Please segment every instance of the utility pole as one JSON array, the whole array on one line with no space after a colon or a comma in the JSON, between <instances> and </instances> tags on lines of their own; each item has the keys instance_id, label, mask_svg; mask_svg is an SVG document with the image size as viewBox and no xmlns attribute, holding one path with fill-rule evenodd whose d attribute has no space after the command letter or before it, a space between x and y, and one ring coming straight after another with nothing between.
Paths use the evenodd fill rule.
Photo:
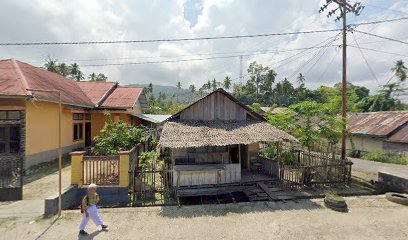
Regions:
<instances>
[{"instance_id":1,"label":"utility pole","mask_svg":"<svg viewBox=\"0 0 408 240\"><path fill-rule=\"evenodd\" d=\"M335 22L342 20L342 33L343 37L342 56L342 117L343 123L342 130L341 153L341 158L344 160L346 157L346 135L347 103L347 21L346 16L347 18L347 13L353 13L357 16L359 16L364 8L360 2L355 3L352 5L346 0L326 0L326 4L325 4L320 8L319 13L321 13L325 11L331 3L335 3L337 7L335 9L328 11L327 17L330 17L335 14L339 9L340 15L336 17Z\"/></svg>"}]
</instances>

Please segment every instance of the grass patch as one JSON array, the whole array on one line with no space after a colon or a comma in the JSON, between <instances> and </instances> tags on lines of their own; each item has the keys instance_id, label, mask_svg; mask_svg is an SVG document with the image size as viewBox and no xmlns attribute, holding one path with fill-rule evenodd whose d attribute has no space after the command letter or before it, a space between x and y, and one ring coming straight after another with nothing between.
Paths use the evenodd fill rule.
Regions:
<instances>
[{"instance_id":1,"label":"grass patch","mask_svg":"<svg viewBox=\"0 0 408 240\"><path fill-rule=\"evenodd\" d=\"M408 156L406 155L402 155L394 153L385 152L379 151L373 151L363 156L363 159L373 161L386 163L390 163L404 165L408 165Z\"/></svg>"},{"instance_id":2,"label":"grass patch","mask_svg":"<svg viewBox=\"0 0 408 240\"><path fill-rule=\"evenodd\" d=\"M325 196L325 198L338 202L344 201L344 198L342 196L332 193L326 193Z\"/></svg>"}]
</instances>

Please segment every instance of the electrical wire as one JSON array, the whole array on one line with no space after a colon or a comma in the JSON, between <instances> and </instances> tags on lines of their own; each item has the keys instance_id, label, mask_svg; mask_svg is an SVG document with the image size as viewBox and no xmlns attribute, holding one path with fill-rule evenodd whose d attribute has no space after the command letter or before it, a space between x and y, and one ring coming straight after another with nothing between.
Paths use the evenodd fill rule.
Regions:
<instances>
[{"instance_id":1,"label":"electrical wire","mask_svg":"<svg viewBox=\"0 0 408 240\"><path fill-rule=\"evenodd\" d=\"M382 36L375 34L362 31L354 29L353 31L352 29L352 31L360 33L371 36L387 40L397 42L408 45L408 42L405 42L400 40L387 37Z\"/></svg>"},{"instance_id":2,"label":"electrical wire","mask_svg":"<svg viewBox=\"0 0 408 240\"><path fill-rule=\"evenodd\" d=\"M380 84L376 75L371 67L362 50L359 45L355 36L353 32L352 31L352 35L355 42L359 51L367 66L370 72L376 81L378 86L380 85Z\"/></svg>"},{"instance_id":3,"label":"electrical wire","mask_svg":"<svg viewBox=\"0 0 408 240\"><path fill-rule=\"evenodd\" d=\"M251 38L261 37L276 36L294 35L303 34L312 34L317 33L336 32L342 29L324 29L322 30L299 31L295 32L271 33L260 34L242 35L227 36L209 37L185 38L161 39L136 40L123 40L101 41L76 41L68 42L70 41L64 42L22 42L0 43L0 46L26 46L49 45L82 45L105 44L119 44L142 43L169 42L193 41L210 40L228 39Z\"/></svg>"}]
</instances>

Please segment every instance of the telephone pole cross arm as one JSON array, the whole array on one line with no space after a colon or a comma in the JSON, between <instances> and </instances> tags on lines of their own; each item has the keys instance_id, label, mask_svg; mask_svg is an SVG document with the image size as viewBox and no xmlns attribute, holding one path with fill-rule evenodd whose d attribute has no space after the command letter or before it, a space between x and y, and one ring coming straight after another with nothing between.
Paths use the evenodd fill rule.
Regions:
<instances>
[{"instance_id":1,"label":"telephone pole cross arm","mask_svg":"<svg viewBox=\"0 0 408 240\"><path fill-rule=\"evenodd\" d=\"M331 3L336 4L336 7L328 12L327 17L331 17L331 16L336 14L337 10L341 13L336 17L335 22L342 20L342 25L343 27L342 32L343 36L342 59L342 119L343 123L342 130L341 153L341 158L344 159L346 158L346 134L347 102L347 18L347 13L353 13L358 17L364 8L360 2L355 3L352 5L346 0L326 0L326 4L325 4L320 8L319 13L321 13L325 11Z\"/></svg>"}]
</instances>

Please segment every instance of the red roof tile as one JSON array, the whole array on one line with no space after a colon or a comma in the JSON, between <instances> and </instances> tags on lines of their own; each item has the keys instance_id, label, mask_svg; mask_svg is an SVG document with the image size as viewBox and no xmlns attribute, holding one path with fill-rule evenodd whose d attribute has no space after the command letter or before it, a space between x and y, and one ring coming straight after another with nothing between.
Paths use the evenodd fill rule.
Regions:
<instances>
[{"instance_id":1,"label":"red roof tile","mask_svg":"<svg viewBox=\"0 0 408 240\"><path fill-rule=\"evenodd\" d=\"M87 96L91 99L95 106L99 105L104 99L117 85L117 83L113 82L92 82L80 81L82 82L77 82L78 85Z\"/></svg>"},{"instance_id":2,"label":"red roof tile","mask_svg":"<svg viewBox=\"0 0 408 240\"><path fill-rule=\"evenodd\" d=\"M143 88L137 88L117 87L106 99L101 105L101 107L124 108L130 108L134 106L140 95L143 91Z\"/></svg>"},{"instance_id":3,"label":"red roof tile","mask_svg":"<svg viewBox=\"0 0 408 240\"><path fill-rule=\"evenodd\" d=\"M388 112L382 112L360 113L355 113L350 115L348 123L349 125L349 130L352 134L356 134L369 135L381 137L386 137L392 133L400 127L408 122L408 111L390 111Z\"/></svg>"},{"instance_id":4,"label":"red roof tile","mask_svg":"<svg viewBox=\"0 0 408 240\"><path fill-rule=\"evenodd\" d=\"M82 91L75 81L66 78L62 76L28 64L12 59L0 61L0 95L13 96L31 96L32 92L25 90L28 88L33 89L56 90L61 91L62 102L68 104L91 107L93 106L91 99ZM36 98L51 101L58 101L58 97L56 93L46 93L38 91L34 91L33 94Z\"/></svg>"}]
</instances>

